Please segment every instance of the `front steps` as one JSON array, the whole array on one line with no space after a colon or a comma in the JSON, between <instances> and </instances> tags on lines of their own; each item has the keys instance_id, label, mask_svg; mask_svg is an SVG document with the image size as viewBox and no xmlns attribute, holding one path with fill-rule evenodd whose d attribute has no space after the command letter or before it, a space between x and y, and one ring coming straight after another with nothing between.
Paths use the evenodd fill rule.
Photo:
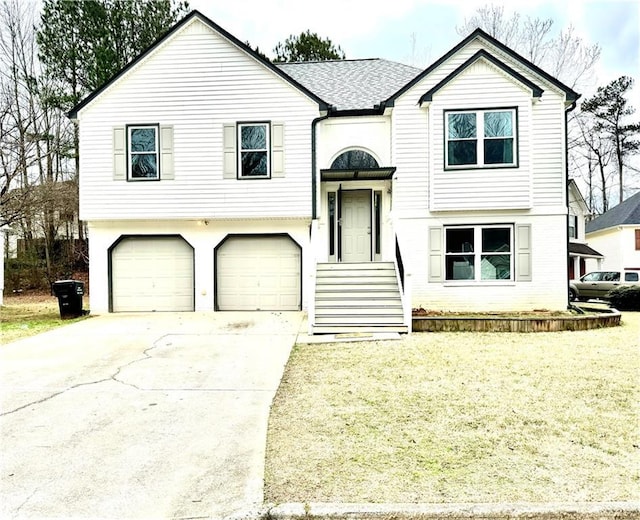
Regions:
<instances>
[{"instance_id":1,"label":"front steps","mask_svg":"<svg viewBox=\"0 0 640 520\"><path fill-rule=\"evenodd\" d=\"M393 262L369 262L367 263L321 263L317 265L315 299L315 314L312 327L313 334L337 333L384 332L408 332L408 328L404 323L404 316L401 295Z\"/></svg>"}]
</instances>

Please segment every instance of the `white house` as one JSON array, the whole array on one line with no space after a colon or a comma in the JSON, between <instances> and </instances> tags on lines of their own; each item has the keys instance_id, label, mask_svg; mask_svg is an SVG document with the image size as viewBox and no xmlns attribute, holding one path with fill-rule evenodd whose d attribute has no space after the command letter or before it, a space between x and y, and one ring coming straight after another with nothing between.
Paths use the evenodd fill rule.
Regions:
<instances>
[{"instance_id":1,"label":"white house","mask_svg":"<svg viewBox=\"0 0 640 520\"><path fill-rule=\"evenodd\" d=\"M588 222L586 226L586 237L591 245L601 251L605 256L602 266L602 270L640 270L640 191L621 203L594 219Z\"/></svg>"},{"instance_id":2,"label":"white house","mask_svg":"<svg viewBox=\"0 0 640 520\"><path fill-rule=\"evenodd\" d=\"M193 11L156 44L70 112L80 131L80 217L89 223L91 312L226 310L307 310L312 332L376 329L408 330L412 307L463 312L567 308L567 228L566 113L574 107L578 94L479 29L423 71L384 60L357 60L273 65L203 15Z\"/></svg>"},{"instance_id":3,"label":"white house","mask_svg":"<svg viewBox=\"0 0 640 520\"><path fill-rule=\"evenodd\" d=\"M569 215L568 219L569 239L569 280L577 279L588 272L601 269L603 259L603 255L588 245L585 235L585 229L587 219L590 215L588 207L575 181L571 179L568 185Z\"/></svg>"}]
</instances>

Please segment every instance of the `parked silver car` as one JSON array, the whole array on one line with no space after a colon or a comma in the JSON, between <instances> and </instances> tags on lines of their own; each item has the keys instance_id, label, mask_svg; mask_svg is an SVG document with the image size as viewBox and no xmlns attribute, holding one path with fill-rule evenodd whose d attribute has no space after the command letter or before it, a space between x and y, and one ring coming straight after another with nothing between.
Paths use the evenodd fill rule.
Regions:
<instances>
[{"instance_id":1,"label":"parked silver car","mask_svg":"<svg viewBox=\"0 0 640 520\"><path fill-rule=\"evenodd\" d=\"M592 298L606 299L606 296L609 291L621 285L640 285L640 271L595 271L586 274L576 281L570 281L569 288L569 298L571 301L580 300L585 301Z\"/></svg>"}]
</instances>

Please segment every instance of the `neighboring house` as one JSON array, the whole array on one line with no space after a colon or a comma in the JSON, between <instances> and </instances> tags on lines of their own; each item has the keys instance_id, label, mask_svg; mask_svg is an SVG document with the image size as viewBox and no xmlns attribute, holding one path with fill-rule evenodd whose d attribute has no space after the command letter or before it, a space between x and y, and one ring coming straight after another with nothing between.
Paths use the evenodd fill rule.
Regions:
<instances>
[{"instance_id":1,"label":"neighboring house","mask_svg":"<svg viewBox=\"0 0 640 520\"><path fill-rule=\"evenodd\" d=\"M602 270L640 270L640 191L621 203L594 219L588 222L586 226L586 238L593 247L602 252L605 256L602 266Z\"/></svg>"},{"instance_id":2,"label":"neighboring house","mask_svg":"<svg viewBox=\"0 0 640 520\"><path fill-rule=\"evenodd\" d=\"M59 181L50 186L44 185L31 185L29 192L31 210L21 219L14 222L6 228L5 248L5 255L9 258L19 258L26 252L28 241L43 250L45 241L45 228L47 227L45 211L53 209L51 217L56 239L59 244L65 243L70 247L76 247L80 238L79 227L83 226L83 236L86 236L86 227L78 218L78 200L77 187L73 181ZM28 227L26 220L27 215L29 219Z\"/></svg>"},{"instance_id":3,"label":"neighboring house","mask_svg":"<svg viewBox=\"0 0 640 520\"><path fill-rule=\"evenodd\" d=\"M588 272L601 269L603 255L589 246L586 241L585 236L585 229L586 221L590 214L588 207L575 181L573 179L569 181L568 189L569 201L569 219L568 223L569 235L569 279L572 280L579 278Z\"/></svg>"},{"instance_id":4,"label":"neighboring house","mask_svg":"<svg viewBox=\"0 0 640 520\"><path fill-rule=\"evenodd\" d=\"M274 65L260 57L242 42L199 13L193 12L146 52L70 112L80 131L80 216L89 225L91 312L191 310L307 310L312 333L375 329L408 330L412 307L451 311L565 309L567 305L567 237L566 112L573 108L579 95L479 29L423 71L384 60L358 60Z\"/></svg>"}]
</instances>

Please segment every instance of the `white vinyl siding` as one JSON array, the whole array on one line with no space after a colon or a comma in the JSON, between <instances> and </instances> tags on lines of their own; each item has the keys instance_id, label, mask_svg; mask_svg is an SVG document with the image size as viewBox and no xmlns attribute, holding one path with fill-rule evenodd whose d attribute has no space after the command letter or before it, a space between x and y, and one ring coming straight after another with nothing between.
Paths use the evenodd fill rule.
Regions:
<instances>
[{"instance_id":1,"label":"white vinyl siding","mask_svg":"<svg viewBox=\"0 0 640 520\"><path fill-rule=\"evenodd\" d=\"M541 100L532 107L532 152L535 158L532 165L533 185L533 204L538 207L545 206L557 207L566 205L565 186L566 182L565 167L565 140L564 109L561 97L551 91L545 91Z\"/></svg>"},{"instance_id":2,"label":"white vinyl siding","mask_svg":"<svg viewBox=\"0 0 640 520\"><path fill-rule=\"evenodd\" d=\"M531 93L504 76L503 72L480 59L435 94L430 109L432 116L432 180L430 197L432 210L518 209L530 208L531 204L531 159L530 155ZM445 120L449 110L473 110L477 109L496 110L516 106L518 114L518 147L514 152L518 158L518 166L506 168L502 166L470 169L455 169L445 166L446 129ZM484 124L480 119L478 125Z\"/></svg>"},{"instance_id":3,"label":"white vinyl siding","mask_svg":"<svg viewBox=\"0 0 640 520\"><path fill-rule=\"evenodd\" d=\"M499 50L474 40L396 100L393 111L393 165L398 168L394 185L394 215L403 218L426 216L429 209L438 211L462 210L527 209L538 206L554 206L553 211L560 211L564 195L564 114L563 97L554 87ZM492 169L477 171L456 171L448 177L444 175L444 158L444 110L489 108L518 107L518 168L508 168L494 175ZM530 90L487 61L480 59L433 95L433 100L428 106L416 107L418 99L483 47L504 63L543 88L542 98L534 101Z\"/></svg>"},{"instance_id":4,"label":"white vinyl siding","mask_svg":"<svg viewBox=\"0 0 640 520\"><path fill-rule=\"evenodd\" d=\"M199 21L194 19L108 88L93 102L80 112L81 218L85 220L107 219L234 218L309 218L311 214L310 160L311 121L319 115L318 104ZM174 180L170 183L161 182L147 183L114 182L114 160L104 160L112 154L113 128L126 124L158 120L161 125L173 126L173 148ZM287 154L276 158L278 170L269 181L229 183L222 173L225 159L223 132L227 124L240 121L276 121L286 126L278 151Z\"/></svg>"}]
</instances>

